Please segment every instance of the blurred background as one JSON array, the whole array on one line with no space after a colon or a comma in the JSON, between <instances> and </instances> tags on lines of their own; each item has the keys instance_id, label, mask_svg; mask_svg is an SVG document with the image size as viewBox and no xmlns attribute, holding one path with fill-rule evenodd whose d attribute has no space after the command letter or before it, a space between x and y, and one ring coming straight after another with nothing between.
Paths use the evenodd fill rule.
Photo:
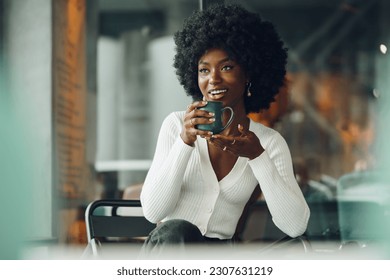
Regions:
<instances>
[{"instance_id":1,"label":"blurred background","mask_svg":"<svg viewBox=\"0 0 390 280\"><path fill-rule=\"evenodd\" d=\"M0 0L1 134L0 168L8 177L1 186L1 201L14 201L11 206L0 205L2 222L14 219L21 226L14 231L26 233L28 243L63 244L84 246L86 242L84 211L87 203L100 198L137 198L152 158L160 125L171 111L184 110L191 101L179 84L172 67L174 52L173 34L193 11L206 8L216 2L237 3L273 22L289 50L287 84L269 110L249 116L254 120L278 130L286 139L290 148L297 178L308 201L313 203L326 201L338 206L335 215L338 224L355 219L341 214L340 200L369 201L381 206L368 227L368 240L374 232L388 232L389 213L388 202L390 182L388 175L390 152L388 144L390 53L389 16L390 2L386 0L263 0L221 1L213 0ZM316 235L326 240L335 238L347 242L366 235L359 230L357 237L350 228L346 237L339 226L334 233L327 223ZM8 245L9 251L0 258L18 258L18 246ZM325 209L320 207L313 217L323 217ZM5 245L12 231L0 239ZM30 221L27 228L24 218Z\"/></svg>"}]
</instances>

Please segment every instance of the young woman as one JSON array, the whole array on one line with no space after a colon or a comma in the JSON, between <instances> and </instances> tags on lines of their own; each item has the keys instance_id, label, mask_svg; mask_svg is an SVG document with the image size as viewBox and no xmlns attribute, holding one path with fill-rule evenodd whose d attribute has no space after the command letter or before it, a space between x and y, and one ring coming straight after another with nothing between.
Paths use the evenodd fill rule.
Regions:
<instances>
[{"instance_id":1,"label":"young woman","mask_svg":"<svg viewBox=\"0 0 390 280\"><path fill-rule=\"evenodd\" d=\"M260 187L276 226L289 236L296 237L305 232L310 212L294 176L290 152L285 141L279 133L272 129L250 120L246 114L268 108L284 81L287 52L273 26L270 22L265 21L257 14L249 12L238 6L224 6L218 5L203 11L195 12L184 24L183 29L175 33L176 53L174 64L179 80L188 95L192 96L194 101L185 111L172 113L163 121L152 165L145 181L141 195L141 201L146 218L160 225L150 235L145 244L146 248L152 249L156 246L175 243L208 242L230 243L245 205L256 187ZM196 129L198 124L207 124L216 121L210 112L198 109L206 105L208 101L221 101L224 105L233 108L235 116L231 125L219 134L215 135L208 131Z\"/></svg>"}]
</instances>

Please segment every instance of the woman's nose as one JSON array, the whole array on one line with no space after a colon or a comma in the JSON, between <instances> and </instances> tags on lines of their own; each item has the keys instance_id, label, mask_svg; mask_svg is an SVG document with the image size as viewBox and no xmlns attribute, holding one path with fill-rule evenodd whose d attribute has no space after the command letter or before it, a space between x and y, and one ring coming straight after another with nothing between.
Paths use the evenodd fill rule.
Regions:
<instances>
[{"instance_id":1,"label":"woman's nose","mask_svg":"<svg viewBox=\"0 0 390 280\"><path fill-rule=\"evenodd\" d=\"M221 77L219 72L214 70L212 72L211 70L210 76L209 83L213 85L213 84L217 84L217 83L221 82Z\"/></svg>"}]
</instances>

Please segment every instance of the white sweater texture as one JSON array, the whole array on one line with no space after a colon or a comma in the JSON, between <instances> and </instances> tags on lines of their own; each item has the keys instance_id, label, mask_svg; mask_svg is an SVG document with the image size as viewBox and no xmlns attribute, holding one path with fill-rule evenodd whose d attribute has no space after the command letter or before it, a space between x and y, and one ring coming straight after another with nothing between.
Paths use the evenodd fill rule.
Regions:
<instances>
[{"instance_id":1,"label":"white sweater texture","mask_svg":"<svg viewBox=\"0 0 390 280\"><path fill-rule=\"evenodd\" d=\"M196 225L205 236L214 238L227 239L232 238L244 207L255 187L259 184L272 217L273 221L278 228L291 237L297 237L305 232L310 214L310 210L294 177L290 152L284 138L276 131L263 125L251 121L249 129L256 134L265 150L260 156L252 160L244 157L239 157L229 174L219 181L214 173L209 156L207 141L199 136L194 147L185 144L180 136L183 124L184 112L173 112L164 121L161 128L152 164L144 183L141 194L141 201L145 217L155 223L172 219L184 219Z\"/></svg>"}]
</instances>

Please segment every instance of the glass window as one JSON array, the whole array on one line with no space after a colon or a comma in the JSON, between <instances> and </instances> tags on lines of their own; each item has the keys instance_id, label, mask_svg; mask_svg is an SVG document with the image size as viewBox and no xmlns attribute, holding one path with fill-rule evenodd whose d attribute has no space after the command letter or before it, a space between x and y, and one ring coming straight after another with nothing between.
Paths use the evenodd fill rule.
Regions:
<instances>
[{"instance_id":1,"label":"glass window","mask_svg":"<svg viewBox=\"0 0 390 280\"><path fill-rule=\"evenodd\" d=\"M387 118L383 105L389 101L385 95L389 87L388 77L390 60L387 50L390 40L386 32L389 21L384 11L390 7L386 1L289 1L285 0L269 1L246 0L242 1L223 1L239 4L250 10L259 12L263 18L274 23L288 49L287 83L269 110L251 116L251 118L277 130L284 136L290 148L297 179L312 210L312 218L308 230L308 236L315 240L330 240L347 243L358 240L358 246L365 246L368 241L383 237L382 233L387 231L381 225L386 212L389 182L376 176L380 166L388 164L389 150L382 150L383 126L382 120ZM172 67L174 51L172 35L182 24L184 19L199 8L199 3L212 1L101 1L99 15L100 33L98 47L98 134L97 167L102 179L103 195L133 198L137 197L154 151L160 125L165 116L172 111L185 109L190 100L178 82ZM362 220L370 222L363 225ZM369 220L370 215L376 218Z\"/></svg>"}]
</instances>

